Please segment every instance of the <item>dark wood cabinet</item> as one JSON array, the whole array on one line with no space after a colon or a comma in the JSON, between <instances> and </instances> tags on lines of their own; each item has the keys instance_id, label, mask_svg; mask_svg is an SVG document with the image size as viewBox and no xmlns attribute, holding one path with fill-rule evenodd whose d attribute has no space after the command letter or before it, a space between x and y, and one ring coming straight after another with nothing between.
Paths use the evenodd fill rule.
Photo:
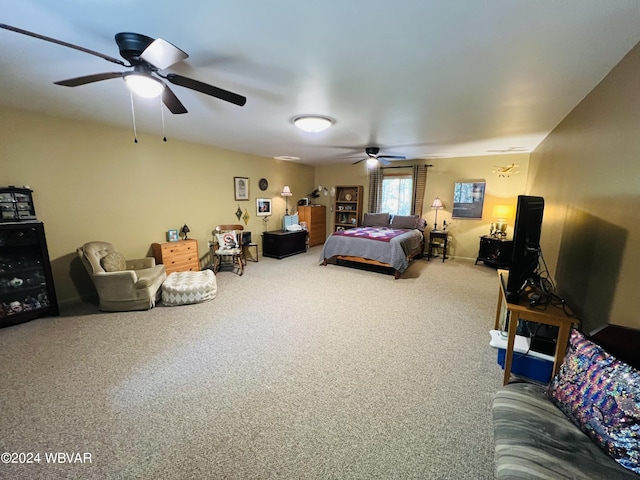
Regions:
<instances>
[{"instance_id":1,"label":"dark wood cabinet","mask_svg":"<svg viewBox=\"0 0 640 480\"><path fill-rule=\"evenodd\" d=\"M479 252L475 264L482 260L487 265L497 268L504 269L509 268L512 256L513 246L513 241L486 235L480 238Z\"/></svg>"},{"instance_id":2,"label":"dark wood cabinet","mask_svg":"<svg viewBox=\"0 0 640 480\"><path fill-rule=\"evenodd\" d=\"M278 230L278 231L263 232L263 243L262 248L264 257L271 257L279 259L306 251L306 240L307 232L303 230L301 231L292 231Z\"/></svg>"},{"instance_id":3,"label":"dark wood cabinet","mask_svg":"<svg viewBox=\"0 0 640 480\"><path fill-rule=\"evenodd\" d=\"M43 224L38 221L20 221L22 222L0 223L0 327L14 325L45 316L59 315L59 310L53 280Z\"/></svg>"}]
</instances>

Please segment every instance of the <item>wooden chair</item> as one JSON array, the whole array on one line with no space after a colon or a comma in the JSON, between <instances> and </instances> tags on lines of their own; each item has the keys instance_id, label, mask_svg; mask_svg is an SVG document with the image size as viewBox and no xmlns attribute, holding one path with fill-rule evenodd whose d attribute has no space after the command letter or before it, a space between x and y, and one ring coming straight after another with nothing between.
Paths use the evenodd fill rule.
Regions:
<instances>
[{"instance_id":1,"label":"wooden chair","mask_svg":"<svg viewBox=\"0 0 640 480\"><path fill-rule=\"evenodd\" d=\"M242 236L243 226L239 224L222 224L216 226L214 230L214 242L212 246L213 258L213 270L215 274L219 271L221 266L230 266L235 270L237 267L237 274L242 275L244 270L243 253Z\"/></svg>"}]
</instances>

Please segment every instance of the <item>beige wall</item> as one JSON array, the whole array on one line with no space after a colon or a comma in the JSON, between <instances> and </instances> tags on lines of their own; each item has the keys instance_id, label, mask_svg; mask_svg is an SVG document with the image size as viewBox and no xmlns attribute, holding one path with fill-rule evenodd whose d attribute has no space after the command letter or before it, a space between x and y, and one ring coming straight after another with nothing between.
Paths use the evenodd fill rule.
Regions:
<instances>
[{"instance_id":1,"label":"beige wall","mask_svg":"<svg viewBox=\"0 0 640 480\"><path fill-rule=\"evenodd\" d=\"M421 160L414 162L394 162L393 166L409 165L413 163L434 165L428 171L423 217L427 220L429 229L434 227L435 211L429 209L433 199L437 195L446 207L438 212L438 227L442 228L444 218L449 225L448 229L451 233L451 254L459 258L476 258L479 246L479 237L489 233L491 223L496 220L491 216L494 204L516 205L517 196L525 192L527 173L529 162L529 154L512 154L475 157L432 159L428 161ZM468 180L481 180L486 182L485 200L482 219L452 219L452 211L454 183ZM345 185L363 185L365 192L364 210L367 212L368 180L365 162L357 165L329 165L316 168L316 181L324 186ZM508 177L499 177L495 172L497 166L505 166L513 163L518 164L517 173ZM329 211L333 199L321 198L317 201L328 206L327 228L330 234L333 219ZM512 236L513 218L508 223L507 235Z\"/></svg>"},{"instance_id":2,"label":"beige wall","mask_svg":"<svg viewBox=\"0 0 640 480\"><path fill-rule=\"evenodd\" d=\"M76 261L75 249L90 240L108 240L129 259L150 255L151 243L164 241L167 230L187 224L191 230L190 237L198 240L201 259L204 264L212 229L219 223L237 223L235 212L239 205L251 215L247 228L258 241L265 224L256 215L256 197L273 197L274 215L269 219L268 230L279 229L286 202L279 194L283 185L289 184L296 199L314 189L314 167L171 140L166 143L155 137L139 135L140 143L133 144L131 131L100 125L64 120L12 109L0 109L0 185L29 185L34 191L34 201L38 219L44 222L57 292L61 305L93 292L87 276ZM250 177L250 201L234 201L233 176ZM258 189L258 180L263 177L269 180L268 190L263 192Z\"/></svg>"},{"instance_id":3,"label":"beige wall","mask_svg":"<svg viewBox=\"0 0 640 480\"><path fill-rule=\"evenodd\" d=\"M544 196L546 203L542 239L543 252L559 291L584 320L584 330L588 332L607 323L640 328L640 207L640 43L609 74L557 127L532 154L527 189L529 193Z\"/></svg>"}]
</instances>

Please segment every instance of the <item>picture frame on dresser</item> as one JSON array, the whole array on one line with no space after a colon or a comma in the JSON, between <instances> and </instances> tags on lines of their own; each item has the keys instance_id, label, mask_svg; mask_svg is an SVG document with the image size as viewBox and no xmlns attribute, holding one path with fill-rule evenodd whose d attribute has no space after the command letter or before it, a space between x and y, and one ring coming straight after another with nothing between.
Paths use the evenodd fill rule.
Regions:
<instances>
[{"instance_id":1,"label":"picture frame on dresser","mask_svg":"<svg viewBox=\"0 0 640 480\"><path fill-rule=\"evenodd\" d=\"M178 230L176 229L171 229L167 231L167 241L171 242L175 242L179 240Z\"/></svg>"},{"instance_id":2,"label":"picture frame on dresser","mask_svg":"<svg viewBox=\"0 0 640 480\"><path fill-rule=\"evenodd\" d=\"M234 192L235 200L238 201L249 200L249 177L234 177Z\"/></svg>"},{"instance_id":3,"label":"picture frame on dresser","mask_svg":"<svg viewBox=\"0 0 640 480\"><path fill-rule=\"evenodd\" d=\"M256 208L257 216L268 216L272 215L272 198L256 198Z\"/></svg>"}]
</instances>

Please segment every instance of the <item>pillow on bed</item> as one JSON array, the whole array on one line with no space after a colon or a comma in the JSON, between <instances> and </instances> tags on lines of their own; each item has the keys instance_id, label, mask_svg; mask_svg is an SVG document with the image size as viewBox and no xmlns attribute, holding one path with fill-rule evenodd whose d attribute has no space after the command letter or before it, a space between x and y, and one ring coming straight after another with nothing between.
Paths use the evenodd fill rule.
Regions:
<instances>
[{"instance_id":1,"label":"pillow on bed","mask_svg":"<svg viewBox=\"0 0 640 480\"><path fill-rule=\"evenodd\" d=\"M362 224L363 227L388 227L390 222L390 217L389 213L365 213L364 218Z\"/></svg>"},{"instance_id":2,"label":"pillow on bed","mask_svg":"<svg viewBox=\"0 0 640 480\"><path fill-rule=\"evenodd\" d=\"M397 229L416 229L418 225L418 220L421 218L417 215L403 216L398 215L394 215L391 224L392 228Z\"/></svg>"}]
</instances>

